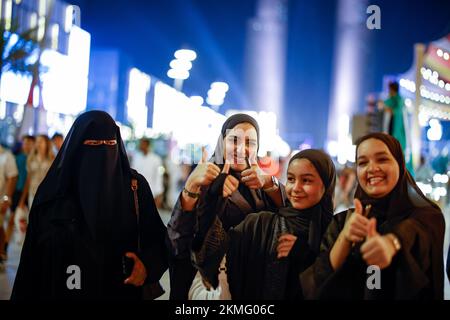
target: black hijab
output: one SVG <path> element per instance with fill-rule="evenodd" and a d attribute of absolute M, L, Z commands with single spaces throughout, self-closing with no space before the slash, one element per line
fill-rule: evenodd
<path fill-rule="evenodd" d="M 76 197 L 79 201 L 84 218 L 94 239 L 99 237 L 99 233 L 107 237 L 105 241 L 121 229 L 123 212 L 132 212 L 131 202 L 128 196 L 131 182 L 131 171 L 119 128 L 108 113 L 101 111 L 90 111 L 81 115 L 76 119 L 47 175 L 38 189 L 33 206 L 38 206 L 50 201 L 70 195 Z M 113 140 L 117 140 L 117 144 L 112 146 L 108 145 L 90 146 L 82 144 L 86 140 Z"/>
<path fill-rule="evenodd" d="M 243 123 L 250 123 L 255 129 L 257 133 L 258 151 L 259 149 L 260 135 L 259 130 L 259 126 L 256 120 L 252 117 L 246 114 L 236 114 L 229 117 L 224 123 L 221 130 L 221 134 L 218 139 L 215 150 L 210 160 L 212 162 L 218 165 L 223 166 L 225 161 L 224 156 L 224 140 L 227 134 L 227 131 L 233 129 L 237 125 Z"/>
<path fill-rule="evenodd" d="M 336 180 L 336 174 L 335 167 L 330 156 L 321 150 L 313 149 L 308 149 L 299 152 L 292 157 L 289 162 L 289 166 L 294 160 L 305 159 L 311 162 L 319 174 L 320 177 L 325 188 L 325 191 L 319 203 L 312 207 L 307 209 L 302 210 L 294 209 L 290 203 L 286 208 L 280 209 L 279 214 L 286 217 L 297 217 L 297 220 L 307 222 L 309 225 L 307 229 L 308 235 L 308 243 L 311 249 L 317 254 L 319 251 L 322 237 L 332 218 L 333 214 L 333 199 Z"/>
<path fill-rule="evenodd" d="M 243 123 L 250 123 L 255 129 L 257 133 L 257 150 L 259 150 L 259 138 L 260 140 L 259 126 L 256 120 L 252 117 L 246 114 L 236 114 L 229 117 L 224 123 L 221 130 L 221 134 L 218 139 L 215 150 L 209 161 L 214 163 L 222 169 L 225 161 L 224 156 L 224 150 L 225 138 L 228 130 L 232 130 L 237 125 Z M 259 190 L 250 190 L 244 183 L 240 183 L 238 187 L 240 194 L 244 197 L 254 210 L 256 210 L 256 204 L 255 197 L 261 199 L 261 195 Z M 221 194 L 223 183 L 227 175 L 222 175 L 217 178 L 215 183 L 210 187 L 214 195 Z M 240 181 L 241 173 L 230 168 L 229 173 Z"/>

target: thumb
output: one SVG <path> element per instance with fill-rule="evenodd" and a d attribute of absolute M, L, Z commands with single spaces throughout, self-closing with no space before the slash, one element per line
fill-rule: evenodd
<path fill-rule="evenodd" d="M 222 173 L 227 174 L 229 174 L 230 167 L 230 163 L 229 162 L 225 162 L 224 166 L 222 170 Z"/>
<path fill-rule="evenodd" d="M 355 213 L 358 214 L 362 215 L 363 211 L 363 208 L 361 203 L 359 199 L 355 198 L 353 202 L 354 202 L 355 209 Z"/>
<path fill-rule="evenodd" d="M 202 150 L 202 156 L 200 164 L 201 163 L 206 163 L 208 159 L 208 154 L 206 149 L 203 145 Z"/>
<path fill-rule="evenodd" d="M 128 252 L 127 251 L 126 256 L 129 258 L 131 258 L 136 261 L 137 257 L 134 253 Z"/>
<path fill-rule="evenodd" d="M 371 218 L 368 225 L 368 238 L 376 236 L 378 234 L 376 228 L 376 220 L 375 218 Z"/>

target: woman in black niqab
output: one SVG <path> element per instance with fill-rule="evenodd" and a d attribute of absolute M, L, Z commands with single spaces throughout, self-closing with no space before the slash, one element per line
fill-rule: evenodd
<path fill-rule="evenodd" d="M 107 113 L 99 111 L 91 111 L 83 114 L 76 119 L 57 157 L 37 192 L 30 214 L 30 222 L 11 299 L 139 299 L 141 295 L 141 288 L 124 284 L 125 276 L 123 272 L 123 256 L 128 252 L 136 253 L 147 269 L 147 281 L 153 282 L 158 280 L 166 268 L 164 241 L 165 228 L 159 216 L 148 184 L 142 176 L 130 168 L 119 128 Z M 67 289 L 68 278 L 67 267 L 78 266 L 81 272 L 81 289 Z M 136 178 L 138 185 L 139 211 L 139 227 L 130 182 Z"/>

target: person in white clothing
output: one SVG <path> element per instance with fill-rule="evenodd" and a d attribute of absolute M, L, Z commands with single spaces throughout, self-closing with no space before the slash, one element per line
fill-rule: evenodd
<path fill-rule="evenodd" d="M 12 195 L 15 189 L 15 186 L 17 181 L 18 171 L 14 156 L 13 157 L 12 153 L 5 149 L 0 145 L 0 214 L 0 271 L 2 271 L 4 266 L 3 265 L 4 260 L 6 260 L 5 241 L 5 231 L 3 226 L 6 213 L 11 205 L 12 201 Z"/>
<path fill-rule="evenodd" d="M 148 182 L 151 188 L 157 207 L 161 207 L 162 203 L 163 185 L 163 165 L 162 160 L 159 156 L 152 152 L 150 143 L 150 139 L 144 137 L 140 141 L 139 147 L 139 151 L 135 154 L 132 160 L 132 167 L 142 174 Z"/>

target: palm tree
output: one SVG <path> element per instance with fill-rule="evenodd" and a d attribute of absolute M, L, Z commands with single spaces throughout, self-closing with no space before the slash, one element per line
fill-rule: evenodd
<path fill-rule="evenodd" d="M 20 30 L 17 22 L 12 23 L 11 28 L 6 28 L 6 21 L 1 18 L 0 23 L 0 85 L 3 72 L 9 71 L 26 75 L 32 75 L 34 66 L 36 62 L 30 62 L 29 58 L 35 53 L 39 47 L 39 43 L 37 40 L 37 28 L 33 28 L 20 33 L 18 31 Z"/>

